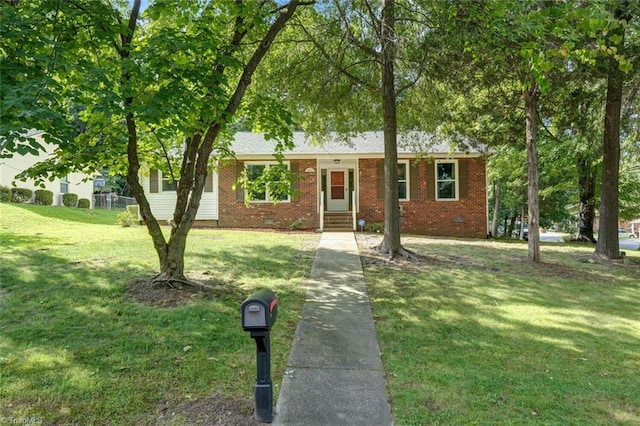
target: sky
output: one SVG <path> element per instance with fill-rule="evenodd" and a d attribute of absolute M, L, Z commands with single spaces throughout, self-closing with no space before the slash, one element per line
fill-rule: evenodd
<path fill-rule="evenodd" d="M 145 10 L 147 8 L 149 0 L 142 0 L 141 2 L 141 6 L 140 10 L 141 12 Z M 131 6 L 133 5 L 133 0 L 129 0 L 130 7 Z"/>

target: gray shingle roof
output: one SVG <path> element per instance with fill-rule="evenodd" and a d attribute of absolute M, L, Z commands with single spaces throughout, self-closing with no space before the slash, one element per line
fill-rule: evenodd
<path fill-rule="evenodd" d="M 295 146 L 293 150 L 284 151 L 287 156 L 316 156 L 355 155 L 359 157 L 370 156 L 381 156 L 384 152 L 384 136 L 382 131 L 360 133 L 354 136 L 343 136 L 334 133 L 330 134 L 321 141 L 315 140 L 309 135 L 304 132 L 294 132 L 293 138 Z M 454 152 L 448 143 L 436 139 L 433 135 L 420 132 L 398 134 L 398 154 L 404 154 L 453 155 Z M 268 141 L 264 139 L 264 135 L 259 133 L 243 132 L 237 132 L 231 147 L 238 157 L 243 157 L 272 155 L 276 144 L 273 140 Z M 473 154 L 480 154 L 477 150 Z"/>

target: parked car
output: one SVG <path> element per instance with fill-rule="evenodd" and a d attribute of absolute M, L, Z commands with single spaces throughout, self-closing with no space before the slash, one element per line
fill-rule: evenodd
<path fill-rule="evenodd" d="M 624 230 L 624 229 L 620 229 L 619 228 L 618 233 L 619 238 L 635 238 L 635 235 L 632 233 Z"/>

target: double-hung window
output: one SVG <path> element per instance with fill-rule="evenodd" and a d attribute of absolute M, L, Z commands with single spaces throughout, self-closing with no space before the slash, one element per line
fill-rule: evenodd
<path fill-rule="evenodd" d="M 253 162 L 249 163 L 245 163 L 249 184 L 249 188 L 245 190 L 246 195 L 252 203 L 258 203 L 279 202 L 290 201 L 290 197 L 288 193 L 282 189 L 282 185 L 287 184 L 282 177 L 278 174 L 276 168 L 279 163 L 262 163 Z M 283 163 L 288 169 L 289 163 Z"/>
<path fill-rule="evenodd" d="M 398 162 L 398 197 L 400 201 L 407 201 L 409 198 L 409 162 L 408 160 L 401 161 Z"/>
<path fill-rule="evenodd" d="M 68 193 L 69 191 L 68 187 L 69 187 L 68 175 L 60 179 L 60 193 Z"/>
<path fill-rule="evenodd" d="M 397 163 L 398 201 L 409 201 L 411 192 L 411 180 L 409 163 L 410 165 L 410 160 L 399 160 Z M 379 161 L 377 164 L 377 196 L 379 200 L 383 200 L 385 196 L 385 166 L 383 161 Z"/>
<path fill-rule="evenodd" d="M 176 191 L 177 187 L 177 182 L 172 180 L 170 175 L 168 174 L 162 173 L 162 191 Z"/>
<path fill-rule="evenodd" d="M 457 160 L 437 160 L 435 164 L 436 170 L 436 200 L 458 200 L 459 195 L 458 186 Z"/>

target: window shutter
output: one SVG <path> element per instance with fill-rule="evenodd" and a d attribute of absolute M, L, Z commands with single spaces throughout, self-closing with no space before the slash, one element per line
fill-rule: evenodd
<path fill-rule="evenodd" d="M 459 199 L 464 199 L 468 198 L 469 194 L 469 185 L 468 164 L 468 160 L 464 159 L 458 161 L 459 195 Z"/>
<path fill-rule="evenodd" d="M 426 172 L 427 195 L 427 200 L 436 200 L 436 188 L 435 167 L 435 163 L 431 162 L 432 163 L 426 163 L 426 168 L 427 174 Z"/>
<path fill-rule="evenodd" d="M 159 191 L 159 174 L 157 169 L 151 169 L 150 172 L 150 193 L 158 193 Z"/>
<path fill-rule="evenodd" d="M 240 202 L 244 202 L 244 188 L 241 187 L 237 182 L 240 177 L 244 167 L 243 163 L 237 162 L 236 165 L 236 191 L 235 189 L 236 197 L 236 201 Z"/>
<path fill-rule="evenodd" d="M 213 171 L 208 171 L 206 177 L 204 191 L 207 192 L 213 192 Z"/>
<path fill-rule="evenodd" d="M 299 163 L 297 162 L 291 162 L 290 165 L 290 170 L 292 175 L 293 181 L 293 187 L 292 187 L 294 194 L 293 192 L 292 198 L 291 196 L 292 201 L 299 201 L 299 183 L 300 179 L 299 170 Z"/>
<path fill-rule="evenodd" d="M 419 167 L 410 163 L 409 167 L 410 191 L 410 200 L 416 200 L 419 198 L 418 183 L 418 177 Z"/>
<path fill-rule="evenodd" d="M 378 200 L 384 200 L 385 196 L 385 190 L 384 167 L 384 161 L 383 161 L 377 164 L 377 196 Z"/>

